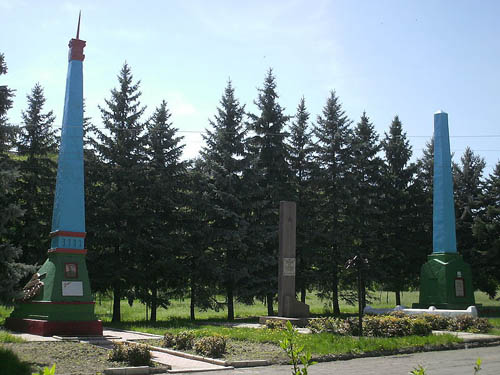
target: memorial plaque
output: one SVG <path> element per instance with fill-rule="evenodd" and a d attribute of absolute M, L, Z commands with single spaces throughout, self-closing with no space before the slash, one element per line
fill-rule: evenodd
<path fill-rule="evenodd" d="M 78 264 L 74 263 L 65 263 L 65 267 L 64 276 L 67 278 L 78 278 Z"/>
<path fill-rule="evenodd" d="M 295 276 L 295 272 L 296 258 L 283 258 L 283 276 Z"/>
<path fill-rule="evenodd" d="M 62 281 L 62 295 L 65 296 L 83 296 L 83 285 L 82 281 Z"/>
<path fill-rule="evenodd" d="M 464 279 L 462 278 L 456 278 L 455 281 L 455 293 L 456 297 L 465 297 Z"/>

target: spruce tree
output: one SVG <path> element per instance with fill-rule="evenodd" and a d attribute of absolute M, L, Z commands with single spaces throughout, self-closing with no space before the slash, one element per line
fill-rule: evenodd
<path fill-rule="evenodd" d="M 381 225 L 380 202 L 382 194 L 382 177 L 383 161 L 378 155 L 381 148 L 378 136 L 365 111 L 354 129 L 352 143 L 353 158 L 352 163 L 352 175 L 353 181 L 351 193 L 351 204 L 349 208 L 351 231 L 353 237 L 351 255 L 359 258 L 357 266 L 362 268 L 362 272 L 357 272 L 361 289 L 361 303 L 364 308 L 366 304 L 366 286 L 377 279 L 376 273 L 383 265 L 378 262 L 380 252 L 385 251 L 381 245 Z"/>
<path fill-rule="evenodd" d="M 211 245 L 217 258 L 213 262 L 215 267 L 219 269 L 220 277 L 220 284 L 226 295 L 228 320 L 234 320 L 234 298 L 241 281 L 241 276 L 249 271 L 244 269 L 250 266 L 246 260 L 246 235 L 248 224 L 246 219 L 245 192 L 247 188 L 243 177 L 248 164 L 245 146 L 245 130 L 243 125 L 244 108 L 235 97 L 231 81 L 228 81 L 214 120 L 210 120 L 211 130 L 207 130 L 207 134 L 204 138 L 206 145 L 201 152 L 208 178 L 208 190 L 206 194 L 210 202 L 208 216 L 211 233 Z"/>
<path fill-rule="evenodd" d="M 481 257 L 477 250 L 472 228 L 479 211 L 481 203 L 480 199 L 482 192 L 482 176 L 485 165 L 484 159 L 467 147 L 460 160 L 460 164 L 455 165 L 454 172 L 456 228 L 457 246 L 457 251 L 463 256 L 465 261 L 471 265 L 473 274 L 474 287 L 487 292 L 490 288 L 488 281 L 488 276 L 483 271 L 481 267 Z"/>
<path fill-rule="evenodd" d="M 6 86 L 0 86 L 0 273 L 3 277 L 3 281 L 0 286 L 0 304 L 5 305 L 11 305 L 19 288 L 18 283 L 23 276 L 33 269 L 19 262 L 22 253 L 22 249 L 12 243 L 13 234 L 18 230 L 18 219 L 23 215 L 23 211 L 15 202 L 15 195 L 14 186 L 16 180 L 19 176 L 15 169 L 8 152 L 13 147 L 11 127 L 8 123 L 7 112 L 12 106 L 13 91 Z M 7 73 L 7 67 L 4 59 L 4 55 L 0 53 L 0 76 Z"/>
<path fill-rule="evenodd" d="M 20 220 L 19 229 L 16 233 L 16 242 L 23 250 L 23 259 L 26 264 L 41 264 L 46 258 L 47 251 L 50 246 L 49 234 L 51 230 L 51 223 L 56 175 L 57 141 L 53 126 L 55 119 L 52 111 L 44 112 L 45 99 L 43 89 L 40 84 L 36 84 L 27 98 L 28 106 L 26 110 L 22 112 L 23 121 L 16 144 L 19 158 L 18 168 L 21 175 L 17 182 L 17 195 L 20 207 L 26 212 Z"/>
<path fill-rule="evenodd" d="M 316 276 L 316 285 L 321 298 L 331 299 L 334 314 L 338 316 L 340 312 L 339 299 L 339 283 L 346 259 L 344 249 L 350 246 L 349 240 L 348 207 L 352 182 L 351 170 L 352 166 L 352 152 L 351 141 L 352 137 L 351 122 L 346 115 L 336 94 L 333 90 L 329 96 L 321 114 L 318 118 L 313 130 L 314 134 L 317 139 L 315 146 L 315 161 L 317 165 L 314 175 L 313 185 L 317 195 L 315 233 L 317 252 L 315 256 Z"/>
<path fill-rule="evenodd" d="M 421 216 L 420 227 L 421 227 L 422 253 L 428 254 L 432 251 L 433 245 L 433 191 L 434 147 L 434 141 L 433 138 L 425 144 L 422 157 L 418 159 L 416 163 L 417 172 L 417 177 L 415 180 L 415 184 L 417 188 L 416 194 L 421 198 L 416 198 L 417 209 Z"/>
<path fill-rule="evenodd" d="M 480 255 L 480 272 L 484 281 L 482 288 L 492 299 L 496 296 L 500 283 L 500 162 L 497 162 L 494 170 L 485 181 L 482 194 L 479 197 L 479 211 L 474 220 L 473 229 L 474 238 L 476 241 L 475 248 Z"/>
<path fill-rule="evenodd" d="M 290 167 L 292 172 L 292 177 L 291 182 L 293 193 L 293 200 L 297 202 L 296 225 L 296 255 L 297 261 L 296 284 L 296 288 L 300 293 L 301 302 L 305 303 L 306 289 L 310 287 L 313 281 L 311 257 L 312 259 L 312 240 L 314 229 L 313 221 L 309 219 L 313 216 L 313 192 L 311 186 L 311 175 L 313 167 L 313 149 L 312 132 L 309 121 L 310 115 L 307 110 L 304 97 L 302 97 L 297 107 L 296 113 L 290 127 L 289 148 Z"/>
<path fill-rule="evenodd" d="M 213 248 L 212 231 L 210 227 L 210 220 L 211 202 L 208 194 L 210 182 L 209 176 L 206 172 L 204 162 L 200 159 L 195 159 L 188 171 L 188 184 L 185 204 L 182 208 L 183 220 L 182 230 L 184 243 L 181 255 L 183 267 L 183 281 L 190 299 L 190 319 L 194 321 L 196 308 L 203 310 L 212 309 L 218 311 L 221 305 L 216 298 L 217 287 L 220 280 L 219 269 L 213 262 L 218 258 Z"/>
<path fill-rule="evenodd" d="M 385 251 L 381 253 L 380 261 L 384 263 L 386 272 L 382 277 L 388 289 L 395 292 L 397 305 L 401 304 L 400 292 L 406 290 L 415 279 L 419 271 L 415 258 L 420 259 L 420 250 L 416 238 L 419 234 L 413 232 L 414 224 L 416 220 L 415 199 L 413 192 L 414 175 L 416 171 L 415 165 L 410 162 L 412 150 L 398 116 L 395 116 L 392 122 L 388 133 L 386 133 L 382 143 L 385 156 L 383 205 L 384 223 L 384 241 Z"/>
<path fill-rule="evenodd" d="M 162 101 L 147 124 L 146 150 L 147 162 L 147 185 L 145 197 L 145 220 L 147 224 L 144 230 L 147 243 L 141 249 L 145 250 L 137 261 L 144 277 L 141 281 L 143 302 L 150 304 L 151 308 L 151 321 L 156 321 L 156 315 L 157 307 L 168 307 L 170 294 L 166 291 L 175 289 L 178 285 L 178 280 L 182 280 L 180 262 L 178 255 L 182 245 L 182 239 L 179 229 L 182 217 L 179 211 L 185 199 L 183 191 L 187 188 L 186 162 L 181 160 L 182 152 L 184 146 L 181 142 L 183 137 L 177 136 L 177 130 L 173 125 L 166 101 Z"/>
<path fill-rule="evenodd" d="M 11 149 L 13 145 L 14 135 L 14 128 L 8 124 L 7 116 L 7 112 L 12 106 L 12 99 L 14 96 L 14 90 L 8 88 L 8 86 L 0 85 L 0 156 L 1 160 L 6 159 L 10 159 L 6 153 Z M 0 53 L 0 76 L 1 76 L 7 73 L 8 69 L 5 61 L 4 54 Z"/>
<path fill-rule="evenodd" d="M 285 140 L 287 134 L 283 131 L 290 117 L 284 114 L 284 109 L 278 102 L 279 97 L 276 90 L 276 79 L 271 68 L 269 69 L 265 78 L 262 88 L 258 89 L 259 93 L 254 103 L 257 107 L 258 114 L 249 114 L 249 128 L 254 134 L 249 141 L 250 150 L 252 158 L 252 167 L 255 171 L 254 198 L 257 203 L 250 220 L 251 230 L 256 235 L 251 237 L 254 243 L 250 244 L 255 250 L 255 272 L 252 276 L 253 286 L 256 296 L 265 299 L 268 309 L 268 314 L 273 316 L 273 301 L 277 291 L 277 275 L 279 208 L 279 202 L 283 200 L 290 200 L 292 196 L 290 185 L 291 172 L 288 162 L 288 152 Z"/>
<path fill-rule="evenodd" d="M 97 138 L 95 144 L 96 152 L 102 163 L 100 174 L 100 183 L 101 227 L 95 238 L 102 252 L 94 255 L 97 265 L 100 269 L 98 283 L 106 283 L 113 291 L 113 312 L 112 321 L 117 322 L 121 320 L 120 302 L 130 289 L 130 283 L 134 275 L 135 262 L 139 246 L 148 246 L 141 242 L 141 233 L 144 227 L 144 218 L 145 209 L 143 200 L 145 189 L 145 150 L 144 123 L 141 122 L 141 117 L 145 109 L 140 102 L 139 82 L 134 83 L 130 67 L 125 62 L 118 76 L 118 88 L 112 89 L 110 98 L 105 100 L 105 106 L 99 106 L 105 131 L 95 128 Z"/>

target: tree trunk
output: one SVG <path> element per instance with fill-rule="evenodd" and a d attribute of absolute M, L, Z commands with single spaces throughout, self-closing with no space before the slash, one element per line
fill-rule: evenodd
<path fill-rule="evenodd" d="M 266 299 L 267 304 L 268 316 L 272 316 L 274 315 L 273 306 L 273 295 L 271 294 L 267 294 Z"/>
<path fill-rule="evenodd" d="M 194 321 L 195 319 L 195 291 L 193 286 L 191 283 L 191 287 L 190 304 L 190 320 Z"/>
<path fill-rule="evenodd" d="M 233 321 L 234 319 L 234 305 L 233 288 L 231 283 L 228 283 L 226 288 L 227 296 L 227 303 L 228 313 L 227 317 L 228 321 Z"/>
<path fill-rule="evenodd" d="M 306 301 L 306 291 L 305 287 L 302 287 L 300 291 L 300 299 L 302 303 L 305 303 Z"/>
<path fill-rule="evenodd" d="M 335 274 L 332 281 L 333 281 L 332 290 L 333 298 L 332 303 L 333 301 L 333 312 L 334 316 L 340 316 L 339 296 L 337 275 Z"/>
<path fill-rule="evenodd" d="M 157 289 L 156 285 L 154 285 L 151 290 L 152 293 L 151 304 L 150 321 L 152 322 L 156 322 L 157 318 Z"/>
<path fill-rule="evenodd" d="M 121 290 L 119 286 L 115 285 L 113 288 L 113 307 L 112 322 L 120 322 L 121 320 L 121 311 L 120 307 L 121 297 Z"/>
<path fill-rule="evenodd" d="M 397 290 L 396 292 L 395 290 L 396 305 L 401 305 L 401 295 L 399 290 Z"/>

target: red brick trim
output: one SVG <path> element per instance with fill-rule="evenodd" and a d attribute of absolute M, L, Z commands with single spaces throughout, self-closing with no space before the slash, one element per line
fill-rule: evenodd
<path fill-rule="evenodd" d="M 80 249 L 60 248 L 52 248 L 54 249 L 49 249 L 48 252 L 49 254 L 56 253 L 75 254 L 80 254 L 85 255 L 87 254 L 87 250 L 85 249 Z"/>
<path fill-rule="evenodd" d="M 50 232 L 49 237 L 64 236 L 70 237 L 74 237 L 85 238 L 86 236 L 86 232 L 78 232 L 66 231 L 56 230 L 58 231 Z"/>
<path fill-rule="evenodd" d="M 89 321 L 53 321 L 30 319 L 13 318 L 7 317 L 5 323 L 5 327 L 14 331 L 24 332 L 37 335 L 44 336 L 62 335 L 67 336 L 87 336 L 91 335 L 102 336 L 103 332 L 101 320 Z"/>

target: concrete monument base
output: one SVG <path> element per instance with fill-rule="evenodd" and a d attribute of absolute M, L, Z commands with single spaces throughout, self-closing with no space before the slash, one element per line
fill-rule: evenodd
<path fill-rule="evenodd" d="M 474 291 L 472 281 L 471 266 L 465 262 L 460 254 L 456 253 L 434 253 L 428 256 L 428 261 L 421 267 L 419 303 L 413 304 L 412 308 L 428 308 L 433 305 L 438 309 L 465 310 L 470 306 L 475 306 Z"/>

